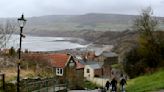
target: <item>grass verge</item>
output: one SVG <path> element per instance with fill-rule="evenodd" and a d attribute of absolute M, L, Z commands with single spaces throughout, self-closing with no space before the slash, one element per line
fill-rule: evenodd
<path fill-rule="evenodd" d="M 163 69 L 159 70 L 159 71 L 152 74 L 148 74 L 143 76 L 138 77 L 134 79 L 129 80 L 128 83 L 127 88 L 127 92 L 149 92 L 158 90 L 163 89 L 164 89 L 164 69 Z"/>

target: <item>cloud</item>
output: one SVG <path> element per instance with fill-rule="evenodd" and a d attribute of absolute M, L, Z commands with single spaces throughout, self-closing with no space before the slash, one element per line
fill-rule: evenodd
<path fill-rule="evenodd" d="M 152 6 L 152 7 L 154 10 L 156 15 L 163 16 L 164 16 L 162 9 L 163 11 L 164 9 L 164 5 L 163 7 L 164 0 L 0 0 L 1 3 L 0 4 L 1 8 L 0 17 L 15 17 L 19 16 L 22 12 L 28 17 L 33 16 L 52 15 L 57 14 L 82 14 L 95 12 L 96 13 L 112 13 L 131 14 L 137 14 L 141 11 L 140 10 L 148 6 Z"/>

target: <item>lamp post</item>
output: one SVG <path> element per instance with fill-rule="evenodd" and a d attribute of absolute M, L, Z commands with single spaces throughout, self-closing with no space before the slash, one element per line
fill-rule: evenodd
<path fill-rule="evenodd" d="M 18 21 L 20 28 L 20 38 L 19 51 L 19 61 L 17 65 L 17 92 L 20 92 L 20 88 L 19 90 L 20 84 L 19 86 L 20 82 L 20 63 L 21 59 L 20 61 L 21 57 L 21 47 L 22 41 L 22 37 L 24 37 L 23 33 L 22 35 L 24 24 L 25 26 L 26 20 L 25 18 L 24 20 L 24 16 L 22 13 L 22 15 L 19 19 L 18 17 Z"/>

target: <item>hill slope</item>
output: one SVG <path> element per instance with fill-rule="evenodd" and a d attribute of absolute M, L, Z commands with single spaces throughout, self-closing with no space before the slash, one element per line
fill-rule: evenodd
<path fill-rule="evenodd" d="M 77 15 L 51 15 L 47 16 L 35 17 L 28 18 L 27 26 L 31 28 L 36 28 L 38 30 L 40 29 L 45 30 L 62 31 L 72 31 L 76 30 L 77 31 L 86 29 L 90 29 L 98 31 L 109 31 L 107 30 L 116 31 L 121 30 L 121 31 L 125 29 L 130 28 L 132 21 L 137 17 L 133 15 L 125 15 L 113 14 L 109 14 L 89 13 L 91 14 Z"/>
<path fill-rule="evenodd" d="M 58 31 L 81 31 L 85 30 L 94 31 L 122 31 L 127 29 L 131 29 L 133 22 L 138 16 L 134 15 L 130 15 L 112 14 L 92 13 L 88 13 L 90 14 L 78 15 L 51 15 L 36 17 L 31 17 L 27 18 L 27 24 L 25 27 L 25 32 L 28 33 L 33 33 L 37 34 Z M 160 20 L 160 28 L 163 28 L 164 30 L 164 19 L 163 17 L 159 17 L 156 19 Z"/>
<path fill-rule="evenodd" d="M 158 90 L 164 89 L 164 78 L 163 80 L 164 76 L 164 70 L 161 70 L 153 74 L 149 74 L 144 76 L 138 77 L 134 79 L 128 81 L 127 88 L 127 92 L 150 92 Z"/>

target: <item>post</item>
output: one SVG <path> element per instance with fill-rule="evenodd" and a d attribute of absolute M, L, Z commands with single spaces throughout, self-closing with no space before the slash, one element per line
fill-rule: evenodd
<path fill-rule="evenodd" d="M 55 90 L 55 88 L 56 84 L 55 86 L 56 82 L 54 78 L 53 79 L 53 92 L 57 92 Z"/>
<path fill-rule="evenodd" d="M 2 78 L 3 84 L 3 89 L 5 92 L 5 74 L 2 74 Z"/>
<path fill-rule="evenodd" d="M 17 92 L 20 92 L 20 69 L 21 55 L 21 51 L 22 37 L 22 33 L 23 27 L 20 27 L 20 42 L 19 47 L 20 45 L 19 50 L 19 59 L 17 67 Z"/>
<path fill-rule="evenodd" d="M 102 89 L 104 87 L 103 84 L 103 66 L 102 69 Z"/>
<path fill-rule="evenodd" d="M 66 87 L 65 92 L 67 92 L 68 86 L 68 81 L 66 79 L 66 83 L 65 81 L 66 85 L 64 86 Z"/>

